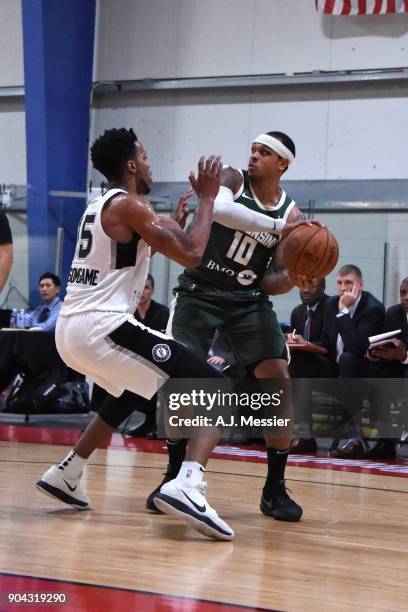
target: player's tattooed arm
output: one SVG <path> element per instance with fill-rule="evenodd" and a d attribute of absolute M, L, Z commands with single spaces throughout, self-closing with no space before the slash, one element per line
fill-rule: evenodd
<path fill-rule="evenodd" d="M 208 158 L 201 157 L 198 163 L 198 169 L 197 176 L 190 171 L 189 180 L 197 196 L 198 201 L 193 219 L 185 232 L 175 220 L 165 216 L 156 214 L 149 203 L 139 194 L 128 194 L 116 198 L 112 205 L 106 209 L 102 222 L 105 233 L 113 239 L 117 238 L 117 232 L 122 231 L 122 241 L 125 233 L 129 236 L 130 232 L 137 232 L 153 251 L 158 251 L 185 267 L 194 267 L 199 265 L 208 241 L 213 217 L 213 207 L 215 199 L 220 187 L 222 164 L 221 157 L 213 155 Z"/>
<path fill-rule="evenodd" d="M 301 210 L 295 205 L 290 212 L 288 216 L 287 221 L 288 223 L 292 223 L 300 221 L 305 221 L 305 217 Z"/>
<path fill-rule="evenodd" d="M 281 244 L 279 245 L 275 252 L 272 260 L 261 281 L 261 289 L 265 294 L 274 295 L 283 294 L 289 292 L 293 287 L 305 288 L 309 288 L 316 285 L 318 279 L 309 279 L 304 276 L 291 274 L 284 266 L 283 261 Z"/>
<path fill-rule="evenodd" d="M 221 185 L 229 188 L 234 195 L 238 191 L 242 183 L 243 178 L 240 172 L 230 166 L 224 166 L 222 170 L 221 179 Z"/>
<path fill-rule="evenodd" d="M 281 245 L 279 245 L 274 252 L 273 257 L 261 281 L 261 289 L 265 294 L 274 295 L 283 294 L 288 292 L 296 285 L 296 281 L 284 266 Z"/>

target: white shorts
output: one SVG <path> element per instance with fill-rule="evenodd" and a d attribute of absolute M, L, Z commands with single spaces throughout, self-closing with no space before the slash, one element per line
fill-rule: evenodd
<path fill-rule="evenodd" d="M 56 326 L 56 346 L 61 357 L 69 367 L 87 376 L 115 397 L 119 397 L 126 389 L 149 399 L 153 396 L 169 377 L 167 371 L 171 362 L 175 341 L 164 334 L 146 327 L 129 313 L 95 312 L 85 312 L 85 313 L 59 317 Z"/>

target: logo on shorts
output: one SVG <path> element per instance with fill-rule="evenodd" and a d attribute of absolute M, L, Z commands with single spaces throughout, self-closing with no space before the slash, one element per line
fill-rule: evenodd
<path fill-rule="evenodd" d="M 152 350 L 152 354 L 154 361 L 158 362 L 162 362 L 166 361 L 170 358 L 171 354 L 171 352 L 170 347 L 166 344 L 158 344 L 154 346 Z"/>

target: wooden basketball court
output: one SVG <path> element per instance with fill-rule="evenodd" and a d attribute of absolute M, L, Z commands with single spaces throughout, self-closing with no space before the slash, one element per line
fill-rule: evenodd
<path fill-rule="evenodd" d="M 262 448 L 218 447 L 209 463 L 207 477 L 210 502 L 235 530 L 237 538 L 231 543 L 209 540 L 175 520 L 150 514 L 144 507 L 145 497 L 160 480 L 166 461 L 162 442 L 128 439 L 114 434 L 108 447 L 97 451 L 92 457 L 86 475 L 86 487 L 94 506 L 94 511 L 76 512 L 42 495 L 35 488 L 35 482 L 49 464 L 59 461 L 80 434 L 76 431 L 2 425 L 0 431 L 0 610 L 21 609 L 7 605 L 7 593 L 65 593 L 66 602 L 51 606 L 59 610 L 113 610 L 226 612 L 237 609 L 260 610 L 407 610 L 406 577 L 408 573 L 408 532 L 407 528 L 408 484 L 408 463 L 398 462 L 393 464 L 300 457 L 290 459 L 287 485 L 304 508 L 304 517 L 298 524 L 283 523 L 263 516 L 258 508 L 266 465 Z M 25 609 L 41 609 L 38 604 L 26 604 Z"/>

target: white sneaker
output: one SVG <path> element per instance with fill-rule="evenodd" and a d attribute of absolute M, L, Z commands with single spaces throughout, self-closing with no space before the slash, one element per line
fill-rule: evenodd
<path fill-rule="evenodd" d="M 75 508 L 81 510 L 86 510 L 91 509 L 91 504 L 90 500 L 86 495 L 81 486 L 80 481 L 82 473 L 75 479 L 70 479 L 66 477 L 63 470 L 54 465 L 47 470 L 36 484 L 36 488 L 43 493 Z"/>
<path fill-rule="evenodd" d="M 206 492 L 206 483 L 201 483 L 195 487 L 189 487 L 181 486 L 175 478 L 162 486 L 159 493 L 155 496 L 154 501 L 155 505 L 163 512 L 172 516 L 183 519 L 189 525 L 201 533 L 213 539 L 231 541 L 234 536 L 234 532 L 225 521 L 220 518 L 217 513 L 209 504 L 203 494 Z"/>

